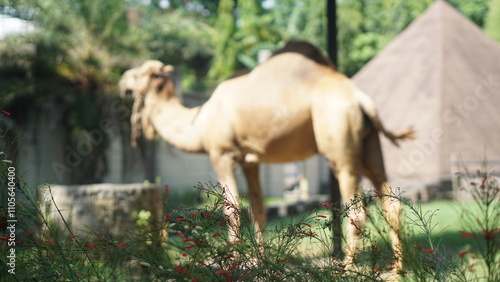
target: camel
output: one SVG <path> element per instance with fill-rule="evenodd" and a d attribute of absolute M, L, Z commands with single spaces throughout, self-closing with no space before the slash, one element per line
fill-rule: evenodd
<path fill-rule="evenodd" d="M 232 240 L 237 240 L 240 221 L 234 212 L 239 206 L 235 166 L 240 165 L 246 178 L 255 228 L 260 241 L 264 240 L 263 229 L 266 224 L 266 213 L 259 178 L 259 163 L 279 163 L 299 161 L 319 153 L 326 158 L 338 179 L 343 203 L 349 203 L 359 193 L 358 180 L 360 172 L 368 177 L 379 192 L 386 196 L 392 193 L 386 176 L 379 137 L 380 132 L 396 145 L 403 139 L 414 138 L 411 128 L 401 133 L 394 133 L 385 129 L 378 115 L 374 102 L 349 79 L 336 71 L 318 49 L 309 43 L 297 42 L 288 45 L 262 64 L 247 72 L 233 77 L 219 84 L 208 101 L 200 107 L 188 108 L 183 107 L 176 92 L 172 78 L 173 67 L 157 61 L 147 61 L 142 66 L 127 71 L 120 82 L 121 91 L 132 93 L 135 98 L 131 120 L 133 141 L 142 134 L 150 139 L 157 135 L 176 147 L 189 152 L 208 154 L 220 183 L 226 186 L 225 197 L 235 208 L 224 210 L 229 220 L 229 235 Z M 364 209 L 360 207 L 351 211 L 349 215 L 352 224 L 348 228 L 344 263 L 352 266 L 358 246 L 360 230 L 365 220 Z M 402 269 L 402 263 L 399 236 L 401 204 L 384 196 L 383 203 L 387 218 L 392 227 L 392 243 L 396 260 L 396 270 Z"/>

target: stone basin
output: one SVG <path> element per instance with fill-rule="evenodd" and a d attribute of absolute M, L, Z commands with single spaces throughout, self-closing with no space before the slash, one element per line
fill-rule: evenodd
<path fill-rule="evenodd" d="M 161 222 L 162 217 L 163 197 L 161 186 L 150 184 L 92 184 L 88 185 L 56 185 L 41 188 L 40 198 L 40 206 L 42 213 L 47 220 L 67 230 L 57 208 L 70 226 L 72 234 L 84 236 L 90 233 L 96 234 L 100 233 L 118 236 L 129 234 L 136 226 L 137 216 L 140 212 L 147 215 L 150 211 L 148 222 L 152 228 L 155 222 Z M 54 200 L 52 202 L 51 193 Z"/>

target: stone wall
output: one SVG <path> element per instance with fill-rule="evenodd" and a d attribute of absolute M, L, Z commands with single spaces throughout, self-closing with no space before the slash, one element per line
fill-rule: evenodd
<path fill-rule="evenodd" d="M 71 233 L 85 236 L 88 232 L 95 233 L 101 232 L 107 234 L 118 235 L 125 235 L 130 232 L 136 226 L 137 214 L 142 210 L 151 212 L 149 219 L 151 224 L 154 220 L 161 220 L 162 216 L 163 200 L 163 196 L 161 187 L 157 185 L 135 184 L 96 184 L 92 185 L 57 185 L 49 187 L 42 187 L 40 193 L 40 203 L 42 212 L 47 219 L 64 228 L 62 219 L 57 210 L 58 208 L 65 219 L 69 224 L 71 228 Z M 51 198 L 51 193 L 57 206 L 57 208 Z"/>

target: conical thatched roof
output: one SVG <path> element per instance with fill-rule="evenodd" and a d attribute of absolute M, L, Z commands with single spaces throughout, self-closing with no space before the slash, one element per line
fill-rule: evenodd
<path fill-rule="evenodd" d="M 407 142 L 396 148 L 383 139 L 386 168 L 392 182 L 418 185 L 445 182 L 451 180 L 450 159 L 454 156 L 464 159 L 481 159 L 485 149 L 488 159 L 500 159 L 500 45 L 484 34 L 481 30 L 447 2 L 438 0 L 361 70 L 353 78 L 359 87 L 372 96 L 387 127 L 393 129 L 402 129 L 409 125 L 413 125 L 418 138 L 413 141 Z"/>

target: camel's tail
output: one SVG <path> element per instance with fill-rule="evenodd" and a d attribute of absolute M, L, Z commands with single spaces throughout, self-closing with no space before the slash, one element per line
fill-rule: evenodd
<path fill-rule="evenodd" d="M 376 108 L 373 100 L 365 93 L 358 88 L 355 92 L 356 97 L 361 107 L 365 113 L 370 119 L 377 130 L 383 133 L 394 145 L 399 146 L 398 142 L 402 139 L 415 139 L 414 131 L 411 127 L 404 131 L 399 133 L 395 133 L 387 130 L 383 125 L 382 121 L 381 121 Z"/>

